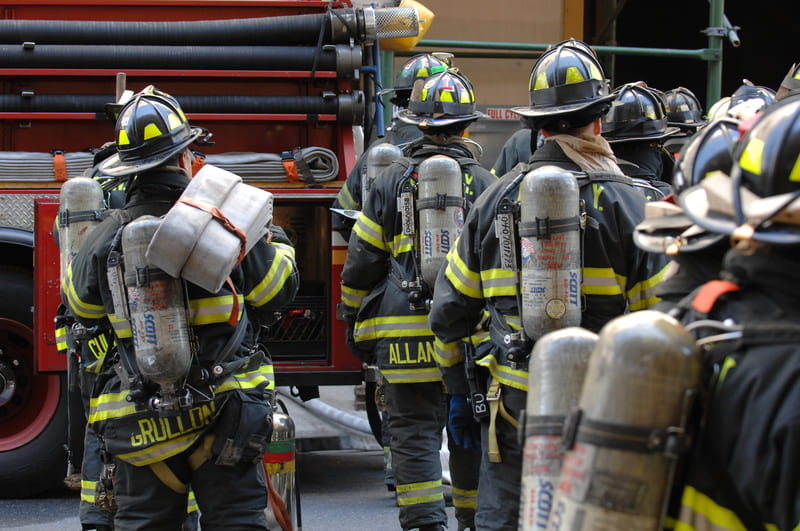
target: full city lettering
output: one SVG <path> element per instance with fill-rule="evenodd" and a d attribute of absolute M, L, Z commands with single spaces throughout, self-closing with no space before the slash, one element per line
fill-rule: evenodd
<path fill-rule="evenodd" d="M 175 417 L 146 418 L 138 420 L 139 433 L 132 434 L 130 442 L 132 447 L 137 447 L 158 442 L 163 442 L 198 430 L 206 426 L 213 420 L 217 405 L 213 402 L 196 407 Z"/>
<path fill-rule="evenodd" d="M 416 353 L 413 352 L 413 347 L 408 343 L 391 343 L 389 346 L 389 364 L 402 365 L 420 363 L 429 363 L 433 361 L 434 349 L 433 343 L 429 341 L 427 342 L 417 342 Z"/>

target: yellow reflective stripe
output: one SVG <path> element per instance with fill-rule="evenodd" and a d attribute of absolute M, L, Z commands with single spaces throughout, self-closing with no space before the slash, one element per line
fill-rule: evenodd
<path fill-rule="evenodd" d="M 454 507 L 460 508 L 473 509 L 477 508 L 477 489 L 463 489 L 452 486 L 452 499 Z"/>
<path fill-rule="evenodd" d="M 359 238 L 382 251 L 387 251 L 389 250 L 384 240 L 383 228 L 377 223 L 371 220 L 362 212 L 358 217 L 353 230 Z"/>
<path fill-rule="evenodd" d="M 480 274 L 471 270 L 456 251 L 449 253 L 449 258 L 445 270 L 445 274 L 456 290 L 469 297 L 478 299 L 484 297 L 481 288 L 481 278 Z"/>
<path fill-rule="evenodd" d="M 122 338 L 132 338 L 132 327 L 130 321 L 126 319 L 117 318 L 115 314 L 108 314 L 107 317 L 111 324 L 117 337 Z"/>
<path fill-rule="evenodd" d="M 624 276 L 617 275 L 612 268 L 603 268 L 583 267 L 583 274 L 582 293 L 586 295 L 622 295 L 626 280 Z"/>
<path fill-rule="evenodd" d="M 187 513 L 195 512 L 199 510 L 199 507 L 193 490 L 189 490 L 187 509 Z"/>
<path fill-rule="evenodd" d="M 91 481 L 83 479 L 81 481 L 80 500 L 89 503 L 94 504 L 95 500 L 95 491 L 98 481 Z"/>
<path fill-rule="evenodd" d="M 234 374 L 223 382 L 217 389 L 217 394 L 237 389 L 252 389 L 266 383 L 266 389 L 274 389 L 274 367 L 270 364 L 265 364 L 252 371 Z"/>
<path fill-rule="evenodd" d="M 716 385 L 719 386 L 721 385 L 726 377 L 729 370 L 737 366 L 737 362 L 734 358 L 727 356 L 723 362 L 717 381 Z"/>
<path fill-rule="evenodd" d="M 434 357 L 438 365 L 445 367 L 451 367 L 463 361 L 464 357 L 459 346 L 459 342 L 457 341 L 447 343 L 443 343 L 437 336 L 434 340 L 434 344 L 435 348 Z"/>
<path fill-rule="evenodd" d="M 432 502 L 444 499 L 444 491 L 441 479 L 432 481 L 406 484 L 399 484 L 396 486 L 397 494 L 397 502 L 399 506 L 406 506 Z"/>
<path fill-rule="evenodd" d="M 653 293 L 654 288 L 663 280 L 670 265 L 668 265 L 648 279 L 636 283 L 627 293 L 629 306 L 632 311 L 649 308 L 653 306 L 661 299 Z"/>
<path fill-rule="evenodd" d="M 117 457 L 135 466 L 140 466 L 149 465 L 166 459 L 184 451 L 192 445 L 198 439 L 201 434 L 200 432 L 194 432 L 163 442 L 165 443 L 155 444 L 146 448 L 132 452 L 117 454 Z"/>
<path fill-rule="evenodd" d="M 280 291 L 291 274 L 294 268 L 294 262 L 292 258 L 286 255 L 280 247 L 275 248 L 276 253 L 271 266 L 264 278 L 245 296 L 245 300 L 254 307 L 259 307 L 264 305 L 273 299 Z"/>
<path fill-rule="evenodd" d="M 342 302 L 347 306 L 355 308 L 360 308 L 362 302 L 364 297 L 369 294 L 369 290 L 361 290 L 353 288 L 341 283 L 342 297 Z"/>
<path fill-rule="evenodd" d="M 391 254 L 396 257 L 403 253 L 413 251 L 414 246 L 414 242 L 413 238 L 409 235 L 401 234 L 397 234 L 393 239 L 391 243 Z"/>
<path fill-rule="evenodd" d="M 294 246 L 279 242 L 271 242 L 270 244 L 278 251 L 283 255 L 289 258 L 293 262 L 295 262 L 296 254 Z"/>
<path fill-rule="evenodd" d="M 360 204 L 355 201 L 353 197 L 352 192 L 349 187 L 345 182 L 345 184 L 337 195 L 337 200 L 340 206 L 344 209 L 349 209 L 356 210 L 360 208 Z"/>
<path fill-rule="evenodd" d="M 67 326 L 60 326 L 62 327 L 57 327 L 55 331 L 56 347 L 59 353 L 64 353 L 67 349 L 68 346 L 66 341 L 67 337 Z"/>
<path fill-rule="evenodd" d="M 499 363 L 493 355 L 489 355 L 475 362 L 479 365 L 487 368 L 494 377 L 502 384 L 522 390 L 527 392 L 528 388 L 528 372 L 525 370 L 513 369 Z"/>
<path fill-rule="evenodd" d="M 415 315 L 407 316 L 378 317 L 364 320 L 356 323 L 354 333 L 354 340 L 361 341 L 383 338 L 413 337 L 424 336 L 432 336 L 433 334 L 428 325 L 427 315 Z"/>
<path fill-rule="evenodd" d="M 489 269 L 481 272 L 481 280 L 483 287 L 483 297 L 486 298 L 504 296 L 515 296 L 518 292 L 518 278 L 515 272 L 502 269 Z"/>
<path fill-rule="evenodd" d="M 437 367 L 426 367 L 428 368 L 410 369 L 381 369 L 380 371 L 383 377 L 390 383 L 420 383 L 441 381 L 441 373 Z"/>
<path fill-rule="evenodd" d="M 228 321 L 234 308 L 233 300 L 233 294 L 220 296 L 194 299 L 189 301 L 189 317 L 191 325 L 204 325 L 216 323 L 223 323 Z M 239 318 L 242 312 L 244 299 L 241 295 L 237 294 L 237 298 L 239 303 Z"/>
<path fill-rule="evenodd" d="M 748 531 L 734 512 L 718 505 L 707 496 L 690 486 L 685 486 L 682 495 L 680 517 L 675 526 L 675 531 L 695 531 L 699 530 L 718 531 Z"/>
<path fill-rule="evenodd" d="M 109 419 L 122 417 L 136 413 L 137 409 L 135 404 L 126 400 L 129 391 L 123 391 L 116 393 L 111 393 L 103 394 L 98 397 L 90 398 L 90 412 L 88 422 L 91 423 Z"/>
<path fill-rule="evenodd" d="M 68 304 L 74 313 L 79 316 L 89 319 L 102 319 L 106 314 L 104 306 L 92 304 L 81 301 L 74 288 L 72 266 L 70 265 L 68 269 L 67 277 L 63 286 L 62 284 L 62 291 L 66 296 Z"/>

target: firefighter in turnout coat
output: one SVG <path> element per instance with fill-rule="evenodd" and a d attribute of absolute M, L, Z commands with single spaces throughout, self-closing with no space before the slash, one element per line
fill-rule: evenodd
<path fill-rule="evenodd" d="M 114 529 L 179 529 L 186 516 L 187 496 L 191 487 L 202 514 L 202 529 L 266 529 L 267 492 L 262 461 L 272 430 L 270 401 L 274 383 L 271 361 L 254 340 L 260 317 L 267 320 L 275 310 L 291 301 L 299 285 L 292 246 L 279 227 L 270 226 L 270 236 L 258 240 L 231 273 L 229 280 L 216 294 L 185 281 L 190 333 L 194 349 L 184 388 L 192 398 L 166 414 L 157 408 L 159 387 L 140 374 L 134 354 L 131 320 L 117 318 L 109 278 L 109 255 L 119 250 L 118 239 L 123 226 L 144 215 L 162 216 L 172 207 L 190 181 L 193 154 L 188 148 L 204 131 L 190 126 L 175 99 L 150 86 L 134 97 L 122 110 L 115 129 L 118 153 L 100 164 L 102 173 L 112 176 L 130 176 L 125 206 L 100 223 L 72 262 L 63 289 L 71 309 L 82 324 L 114 331 L 116 371 L 95 386 L 88 419 L 100 439 L 105 465 L 100 483 L 117 504 Z"/>
<path fill-rule="evenodd" d="M 447 522 L 439 452 L 447 416 L 448 397 L 433 357 L 433 335 L 427 324 L 427 315 L 438 265 L 433 274 L 423 272 L 423 260 L 434 244 L 442 257 L 453 246 L 466 209 L 495 179 L 473 156 L 462 136 L 466 126 L 483 115 L 476 111 L 473 88 L 466 77 L 450 69 L 415 84 L 407 112 L 399 114 L 401 119 L 417 124 L 425 135 L 405 149 L 406 157 L 394 162 L 379 176 L 355 225 L 342 275 L 342 295 L 349 327 L 351 350 L 368 363 L 376 363 L 387 383 L 385 391 L 400 523 L 403 529 L 437 530 L 445 528 Z M 451 454 L 450 469 L 453 479 L 453 497 L 460 529 L 472 528 L 479 455 L 474 448 L 459 448 L 449 436 Z M 432 161 L 456 169 L 449 182 L 457 191 L 424 196 L 423 168 Z M 426 227 L 422 220 L 427 213 L 443 212 L 452 223 L 450 227 Z M 409 208 L 398 208 L 398 198 L 407 199 Z M 424 235 L 437 232 L 436 243 Z"/>
<path fill-rule="evenodd" d="M 518 528 L 522 448 L 517 433 L 520 410 L 525 407 L 528 384 L 527 355 L 533 344 L 520 330 L 520 275 L 506 266 L 502 257 L 514 251 L 519 264 L 519 245 L 500 236 L 515 234 L 514 221 L 504 226 L 498 214 L 501 203 L 508 204 L 513 213 L 520 198 L 520 181 L 529 170 L 550 165 L 576 174 L 587 219 L 582 237 L 582 279 L 576 283 L 575 291 L 582 301 L 581 326 L 595 332 L 611 319 L 626 312 L 648 308 L 658 300 L 651 293 L 662 277 L 666 259 L 640 251 L 633 243 L 631 235 L 644 213 L 645 197 L 617 167 L 609 146 L 600 135 L 601 119 L 612 97 L 596 58 L 571 46 L 559 46 L 545 53 L 534 66 L 530 80 L 531 106 L 515 109 L 520 114 L 533 117 L 547 139 L 534 153 L 527 165 L 520 165 L 504 176 L 478 199 L 470 212 L 457 245 L 437 281 L 429 323 L 436 337 L 436 357 L 446 385 L 452 393 L 485 395 L 488 405 L 481 423 L 482 464 L 476 519 L 476 528 L 513 531 Z M 487 306 L 489 314 L 490 340 L 465 351 L 460 340 L 478 325 Z"/>

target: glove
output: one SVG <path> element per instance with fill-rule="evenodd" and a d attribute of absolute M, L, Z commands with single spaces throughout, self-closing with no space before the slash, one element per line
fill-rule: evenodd
<path fill-rule="evenodd" d="M 448 434 L 456 444 L 464 448 L 471 449 L 479 451 L 481 447 L 480 440 L 480 424 L 474 419 L 471 405 L 468 403 L 466 395 L 461 394 L 451 395 L 447 426 Z"/>

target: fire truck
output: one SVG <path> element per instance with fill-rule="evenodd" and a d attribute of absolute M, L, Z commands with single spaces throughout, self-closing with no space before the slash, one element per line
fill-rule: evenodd
<path fill-rule="evenodd" d="M 206 162 L 239 174 L 245 182 L 274 193 L 274 222 L 285 229 L 294 242 L 302 282 L 297 297 L 266 332 L 279 386 L 292 386 L 312 396 L 316 386 L 361 384 L 364 375 L 361 362 L 345 348 L 345 323 L 337 318 L 339 277 L 346 253 L 346 242 L 331 229 L 329 207 L 354 164 L 363 134 L 375 121 L 375 80 L 379 73 L 378 43 L 385 38 L 409 38 L 419 32 L 417 7 L 378 8 L 354 7 L 350 0 L 31 0 L 3 5 L 0 20 L 0 276 L 0 498 L 28 496 L 61 484 L 65 475 L 67 434 L 78 442 L 83 436 L 83 411 L 79 401 L 71 400 L 66 357 L 55 348 L 54 318 L 60 301 L 59 251 L 54 238 L 61 184 L 91 168 L 95 151 L 113 138 L 114 123 L 106 109 L 125 90 L 137 91 L 151 84 L 177 98 L 192 125 L 209 129 L 214 143 L 201 149 Z"/>

